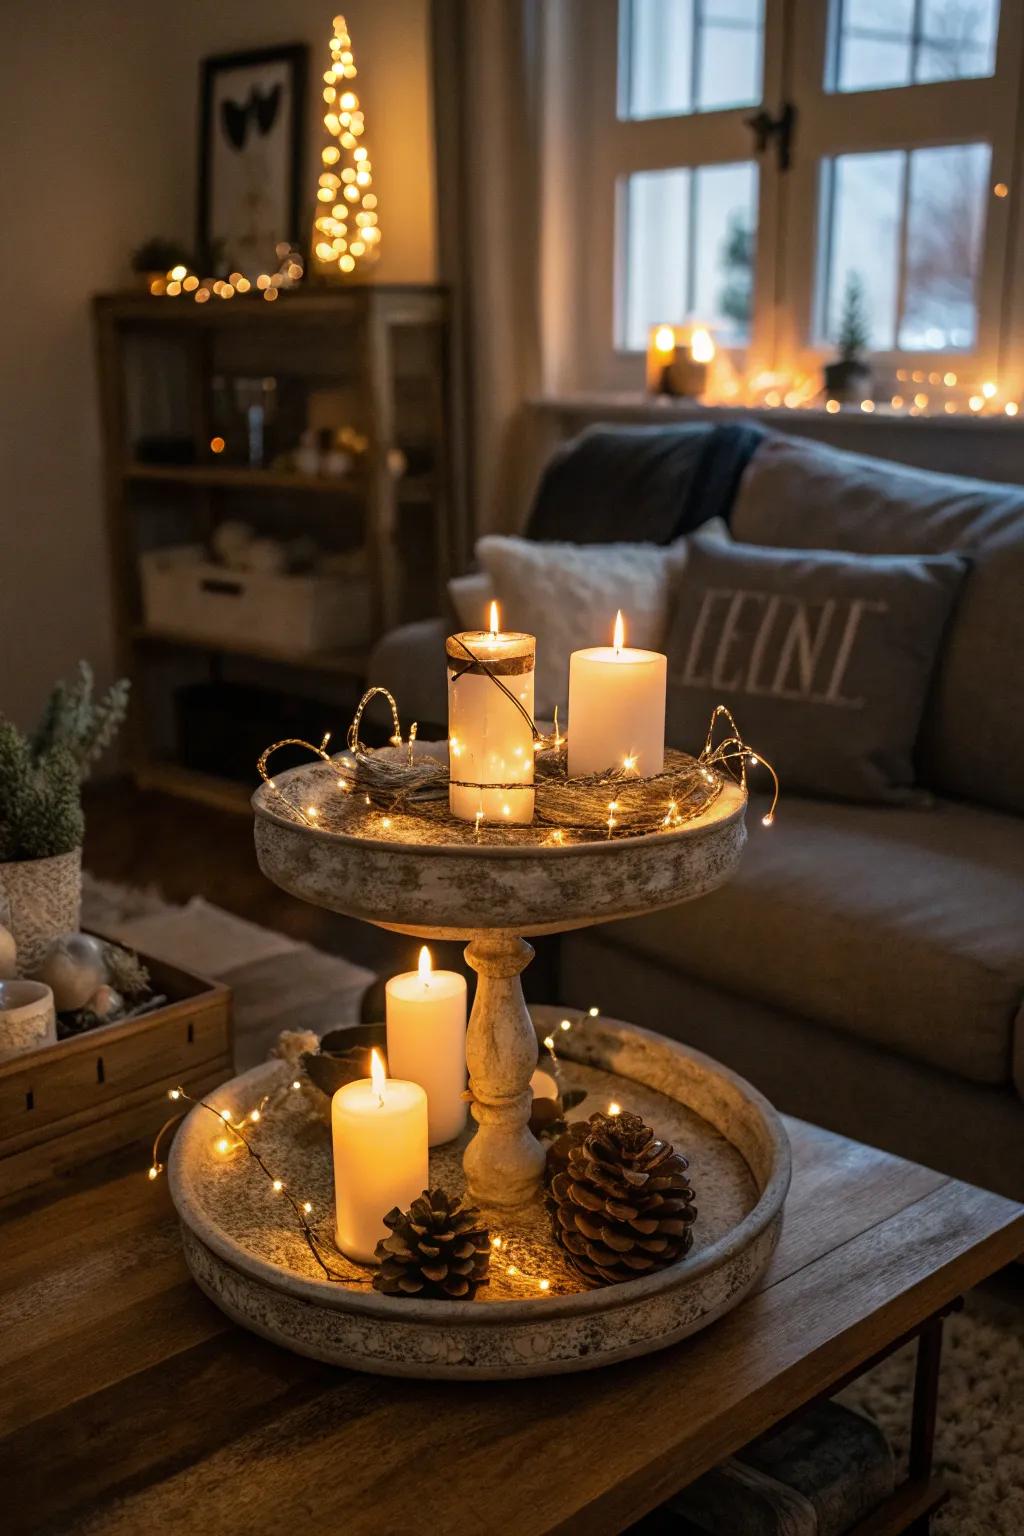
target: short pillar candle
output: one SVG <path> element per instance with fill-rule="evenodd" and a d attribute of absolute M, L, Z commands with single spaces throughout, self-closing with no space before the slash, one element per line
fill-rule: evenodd
<path fill-rule="evenodd" d="M 429 1186 L 428 1117 L 426 1092 L 418 1084 L 386 1077 L 379 1053 L 371 1052 L 371 1077 L 343 1085 L 332 1098 L 332 1129 L 337 1248 L 356 1263 L 374 1263 L 376 1243 L 388 1235 L 383 1218 L 394 1206 L 404 1210 Z"/>
<path fill-rule="evenodd" d="M 421 948 L 418 969 L 392 977 L 386 985 L 387 1052 L 390 1070 L 398 1077 L 418 1084 L 426 1091 L 428 1107 L 428 1139 L 431 1147 L 455 1139 L 465 1128 L 468 1106 L 464 1096 L 467 1084 L 466 1047 L 467 1011 L 467 988 L 464 976 L 449 970 L 433 971 L 429 949 Z"/>
<path fill-rule="evenodd" d="M 570 659 L 567 773 L 571 777 L 582 777 L 624 767 L 642 777 L 649 777 L 663 770 L 667 664 L 665 654 L 625 646 L 622 613 L 616 616 L 612 646 L 596 647 L 573 652 Z"/>
<path fill-rule="evenodd" d="M 528 634 L 500 632 L 496 604 L 491 604 L 491 630 L 460 633 L 449 637 L 446 644 L 449 711 L 450 808 L 453 816 L 470 821 L 531 823 L 534 811 L 534 738 L 533 734 L 535 638 Z"/>

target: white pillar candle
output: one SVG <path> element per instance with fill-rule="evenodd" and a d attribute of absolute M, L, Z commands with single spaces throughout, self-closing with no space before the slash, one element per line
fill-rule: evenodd
<path fill-rule="evenodd" d="M 395 1206 L 405 1210 L 429 1185 L 427 1095 L 418 1084 L 387 1077 L 377 1050 L 371 1053 L 371 1077 L 343 1085 L 332 1097 L 332 1127 L 337 1246 L 355 1262 L 374 1263 L 376 1243 L 389 1234 L 382 1218 Z"/>
<path fill-rule="evenodd" d="M 440 1145 L 458 1136 L 465 1127 L 467 1106 L 463 1096 L 467 1083 L 466 1048 L 467 990 L 465 977 L 453 971 L 433 971 L 429 950 L 425 946 L 420 950 L 419 970 L 398 975 L 386 982 L 387 1051 L 390 1070 L 398 1077 L 418 1084 L 426 1091 L 428 1106 L 428 1137 L 430 1146 Z"/>
<path fill-rule="evenodd" d="M 450 784 L 450 808 L 453 815 L 469 821 L 531 823 L 534 809 L 534 749 L 533 736 L 535 640 L 531 635 L 500 632 L 496 603 L 491 604 L 491 629 L 449 636 L 446 646 L 448 673 Z M 513 697 L 509 697 L 495 681 L 495 676 Z M 486 663 L 494 674 L 489 676 L 481 663 Z M 488 788 L 489 784 L 513 787 Z"/>
<path fill-rule="evenodd" d="M 667 663 L 665 654 L 625 647 L 622 612 L 616 618 L 612 646 L 573 651 L 570 660 L 567 774 L 571 777 L 586 776 L 625 766 L 643 778 L 659 773 L 664 765 L 664 745 Z"/>
<path fill-rule="evenodd" d="M 530 1086 L 534 1099 L 540 1098 L 553 1100 L 557 1100 L 560 1096 L 559 1084 L 550 1073 L 538 1068 L 532 1074 Z"/>

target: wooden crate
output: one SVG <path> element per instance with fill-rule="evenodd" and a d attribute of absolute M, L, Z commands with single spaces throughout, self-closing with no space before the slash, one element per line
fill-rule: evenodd
<path fill-rule="evenodd" d="M 173 1111 L 166 1091 L 179 1084 L 195 1097 L 211 1090 L 233 1074 L 231 989 L 141 954 L 155 990 L 171 999 L 167 1005 L 135 1019 L 112 1023 L 0 1062 L 0 1200 L 75 1169 L 88 1160 L 155 1133 Z"/>

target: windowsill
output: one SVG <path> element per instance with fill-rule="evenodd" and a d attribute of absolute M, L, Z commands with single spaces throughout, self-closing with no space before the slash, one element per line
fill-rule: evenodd
<path fill-rule="evenodd" d="M 776 426 L 784 431 L 788 423 L 818 423 L 841 427 L 849 423 L 861 428 L 884 428 L 917 432 L 923 429 L 976 432 L 1011 432 L 1024 426 L 1024 413 L 1017 417 L 962 412 L 912 416 L 883 406 L 870 413 L 853 406 L 831 414 L 822 408 L 705 406 L 694 400 L 649 396 L 636 392 L 595 392 L 533 397 L 527 402 L 531 409 L 544 413 L 592 418 L 608 414 L 618 421 L 656 422 L 705 420 L 716 423 L 751 419 Z"/>

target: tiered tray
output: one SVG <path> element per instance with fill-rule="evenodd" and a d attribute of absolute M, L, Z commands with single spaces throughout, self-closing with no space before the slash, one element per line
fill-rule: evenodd
<path fill-rule="evenodd" d="M 655 1034 L 613 1020 L 589 1018 L 564 1038 L 561 1071 L 566 1084 L 587 1089 L 587 1098 L 573 1114 L 584 1116 L 614 1100 L 643 1116 L 689 1156 L 699 1212 L 692 1251 L 683 1262 L 639 1280 L 587 1292 L 562 1262 L 539 1194 L 515 1211 L 487 1212 L 491 1229 L 504 1245 L 491 1281 L 472 1302 L 424 1302 L 382 1296 L 367 1286 L 325 1280 L 286 1210 L 243 1152 L 226 1159 L 215 1147 L 220 1135 L 211 1114 L 194 1108 L 175 1140 L 169 1171 L 172 1196 L 181 1217 L 187 1262 L 200 1287 L 233 1319 L 267 1338 L 320 1360 L 381 1374 L 449 1378 L 525 1377 L 589 1369 L 664 1347 L 699 1330 L 738 1303 L 756 1283 L 776 1245 L 790 1176 L 788 1140 L 776 1112 L 753 1087 L 708 1058 Z M 314 1205 L 320 1235 L 330 1242 L 333 1222 L 331 1154 L 322 1096 L 309 1089 L 285 1097 L 280 1111 L 261 1126 L 259 1148 L 272 1167 Z M 223 1086 L 211 1102 L 241 1115 L 289 1073 L 282 1063 L 267 1063 Z M 431 1181 L 461 1189 L 461 1144 L 454 1143 L 431 1154 Z M 546 1034 L 562 1016 L 554 1009 L 538 1009 L 536 1027 Z"/>
<path fill-rule="evenodd" d="M 216 1126 L 206 1111 L 193 1111 L 175 1144 L 170 1186 L 183 1221 L 188 1261 L 198 1282 L 230 1315 L 259 1332 L 320 1359 L 389 1374 L 468 1377 L 539 1374 L 584 1369 L 661 1347 L 700 1328 L 741 1299 L 761 1274 L 777 1239 L 789 1176 L 789 1150 L 779 1118 L 761 1095 L 722 1066 L 661 1036 L 600 1018 L 557 1036 L 572 1084 L 588 1091 L 579 1117 L 615 1102 L 636 1111 L 691 1158 L 699 1214 L 692 1253 L 660 1273 L 596 1291 L 584 1291 L 557 1254 L 543 1206 L 544 1149 L 529 1130 L 530 1078 L 538 1057 L 535 1023 L 525 1007 L 519 975 L 534 953 L 524 938 L 634 915 L 699 897 L 727 880 L 745 844 L 745 792 L 729 780 L 699 817 L 653 834 L 557 844 L 538 826 L 513 843 L 489 841 L 464 822 L 419 834 L 414 814 L 385 817 L 356 794 L 326 832 L 289 807 L 314 807 L 326 784 L 322 764 L 278 776 L 254 795 L 258 860 L 269 878 L 303 900 L 416 936 L 467 939 L 466 960 L 480 974 L 466 1044 L 476 1134 L 431 1156 L 431 1178 L 454 1193 L 464 1187 L 504 1242 L 494 1279 L 472 1302 L 422 1302 L 380 1296 L 367 1285 L 326 1281 L 264 1182 L 215 1153 Z M 260 1127 L 293 1189 L 300 1180 L 330 1239 L 333 1207 L 329 1137 L 305 1093 Z M 281 1070 L 270 1064 L 227 1084 L 217 1106 L 245 1113 Z M 561 1017 L 539 1010 L 542 1034 Z"/>

